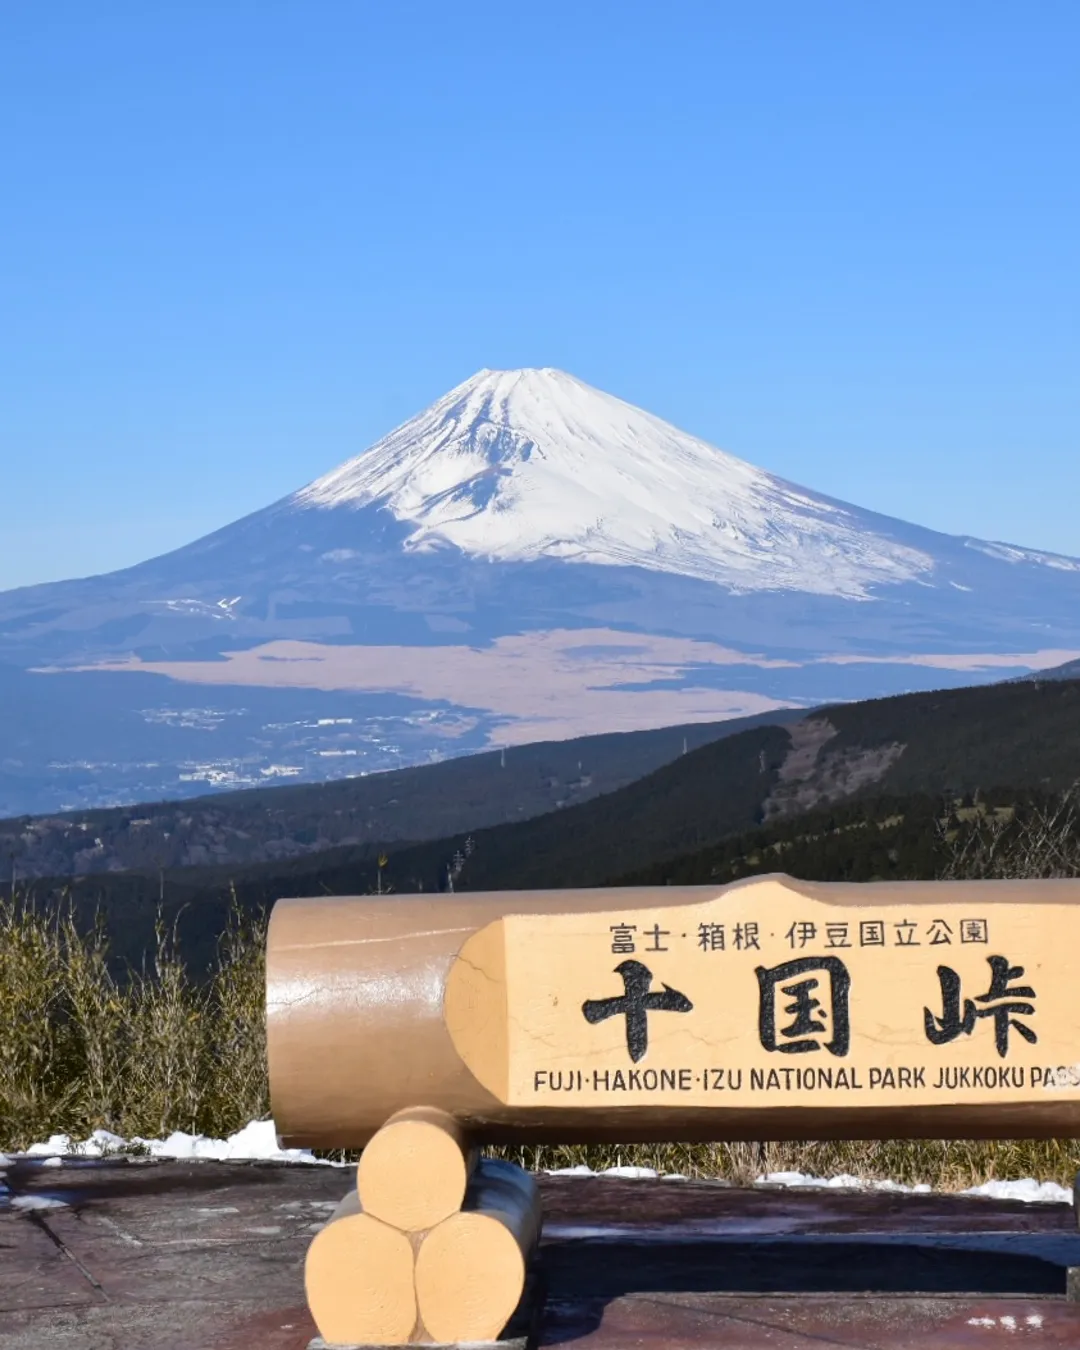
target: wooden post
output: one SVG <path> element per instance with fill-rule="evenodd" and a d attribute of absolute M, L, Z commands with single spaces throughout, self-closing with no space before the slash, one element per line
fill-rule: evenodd
<path fill-rule="evenodd" d="M 374 1136 L 363 1151 L 357 1170 L 357 1190 L 363 1211 L 407 1233 L 430 1229 L 461 1208 L 477 1155 L 461 1126 L 451 1115 L 433 1108 L 415 1107 L 396 1113 Z"/>
<path fill-rule="evenodd" d="M 356 1197 L 350 1195 L 324 1228 L 316 1234 L 306 1253 L 304 1277 L 308 1306 L 322 1339 L 332 1345 L 402 1345 L 413 1338 L 417 1321 L 413 1247 L 407 1235 L 360 1211 Z"/>
<path fill-rule="evenodd" d="M 534 1178 L 513 1164 L 485 1158 L 476 1171 L 461 1211 L 443 1220 L 421 1239 L 416 1260 L 415 1283 L 420 1322 L 431 1339 L 442 1344 L 495 1340 L 511 1318 L 523 1295 L 529 1258 L 539 1236 L 541 1215 L 539 1193 Z"/>
<path fill-rule="evenodd" d="M 541 1215 L 539 1193 L 534 1179 L 515 1164 L 485 1158 L 474 1167 L 453 1208 L 425 1229 L 403 1230 L 363 1210 L 361 1188 L 351 1190 L 310 1244 L 305 1263 L 305 1283 L 308 1305 L 322 1340 L 329 1345 L 388 1345 L 496 1340 L 518 1307 L 525 1288 L 528 1260 L 539 1238 Z M 393 1163 L 387 1175 L 379 1165 L 367 1173 L 379 1197 L 391 1197 L 391 1178 L 403 1176 L 396 1163 L 410 1156 L 429 1178 L 436 1178 L 439 1162 L 449 1162 L 451 1172 L 458 1170 L 447 1142 L 461 1137 L 444 1128 L 440 1113 L 418 1108 L 395 1117 L 374 1138 L 364 1156 L 378 1143 L 377 1161 Z M 411 1200 L 401 1210 L 414 1223 L 418 1214 Z M 417 1140 L 430 1144 L 433 1157 L 422 1157 Z M 397 1146 L 408 1133 L 414 1134 L 403 1154 Z M 457 1150 L 458 1164 L 469 1155 Z"/>

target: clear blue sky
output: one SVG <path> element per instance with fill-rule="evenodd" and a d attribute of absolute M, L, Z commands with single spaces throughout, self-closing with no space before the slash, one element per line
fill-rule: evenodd
<path fill-rule="evenodd" d="M 353 454 L 478 368 L 550 364 L 633 401 L 751 461 L 828 494 L 939 528 L 1080 554 L 1080 11 L 1078 0 L 678 3 L 262 0 L 54 1 L 5 5 L 0 20 L 0 509 L 0 587 L 108 570 L 181 544 L 280 496 Z"/>

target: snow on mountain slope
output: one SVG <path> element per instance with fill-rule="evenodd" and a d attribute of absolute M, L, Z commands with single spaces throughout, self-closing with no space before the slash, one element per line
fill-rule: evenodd
<path fill-rule="evenodd" d="M 293 508 L 358 508 L 378 503 L 413 528 L 404 545 L 409 552 L 427 552 L 449 544 L 474 557 L 500 561 L 551 559 L 615 566 L 636 566 L 717 583 L 737 592 L 788 589 L 849 599 L 866 599 L 870 585 L 914 581 L 934 569 L 932 556 L 868 528 L 860 513 L 783 481 L 635 407 L 554 369 L 480 372 L 364 452 L 286 499 Z"/>

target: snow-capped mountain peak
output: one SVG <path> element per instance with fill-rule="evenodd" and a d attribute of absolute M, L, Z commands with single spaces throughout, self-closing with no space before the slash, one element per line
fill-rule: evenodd
<path fill-rule="evenodd" d="M 449 543 L 468 555 L 502 562 L 557 558 L 572 562 L 640 567 L 704 579 L 739 591 L 787 589 L 852 598 L 865 598 L 871 585 L 915 580 L 934 568 L 930 555 L 874 531 L 856 508 L 846 508 L 767 473 L 623 401 L 553 368 L 479 372 L 367 450 L 288 498 L 287 507 L 327 509 L 380 505 L 412 529 L 405 547 L 420 553 Z"/>
<path fill-rule="evenodd" d="M 168 553 L 116 573 L 36 586 L 0 595 L 0 706 L 0 812 L 10 814 L 184 796 L 212 788 L 362 773 L 500 745 L 683 724 L 998 679 L 1075 663 L 1080 652 L 1080 559 L 927 529 L 798 487 L 556 370 L 482 371 L 356 458 L 309 486 Z"/>

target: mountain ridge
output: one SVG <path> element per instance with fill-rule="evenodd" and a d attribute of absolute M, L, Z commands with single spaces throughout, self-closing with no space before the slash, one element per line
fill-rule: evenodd
<path fill-rule="evenodd" d="M 1080 658 L 1080 561 L 1015 545 L 940 534 L 793 485 L 563 373 L 544 369 L 475 375 L 364 452 L 274 503 L 177 550 L 116 573 L 0 594 L 0 683 L 12 710 L 0 733 L 0 805 L 13 813 L 177 796 L 284 775 L 314 781 L 513 744 L 718 719 L 1023 675 Z M 103 710 L 97 723 L 72 715 L 83 704 Z"/>
<path fill-rule="evenodd" d="M 705 743 L 614 791 L 530 819 L 468 829 L 422 842 L 369 842 L 251 866 L 209 866 L 41 878 L 27 887 L 40 903 L 71 900 L 87 923 L 100 906 L 121 957 L 138 963 L 152 936 L 159 899 L 167 922 L 178 919 L 181 945 L 200 965 L 211 959 L 233 897 L 250 914 L 286 896 L 399 891 L 551 889 L 676 881 L 719 885 L 737 875 L 807 866 L 820 878 L 873 880 L 923 876 L 939 862 L 935 823 L 952 798 L 1010 803 L 1021 797 L 1054 797 L 1075 785 L 1080 754 L 1080 681 L 1050 680 L 916 694 L 818 709 L 789 725 L 762 725 Z M 797 846 L 780 857 L 772 844 L 787 840 Z"/>

